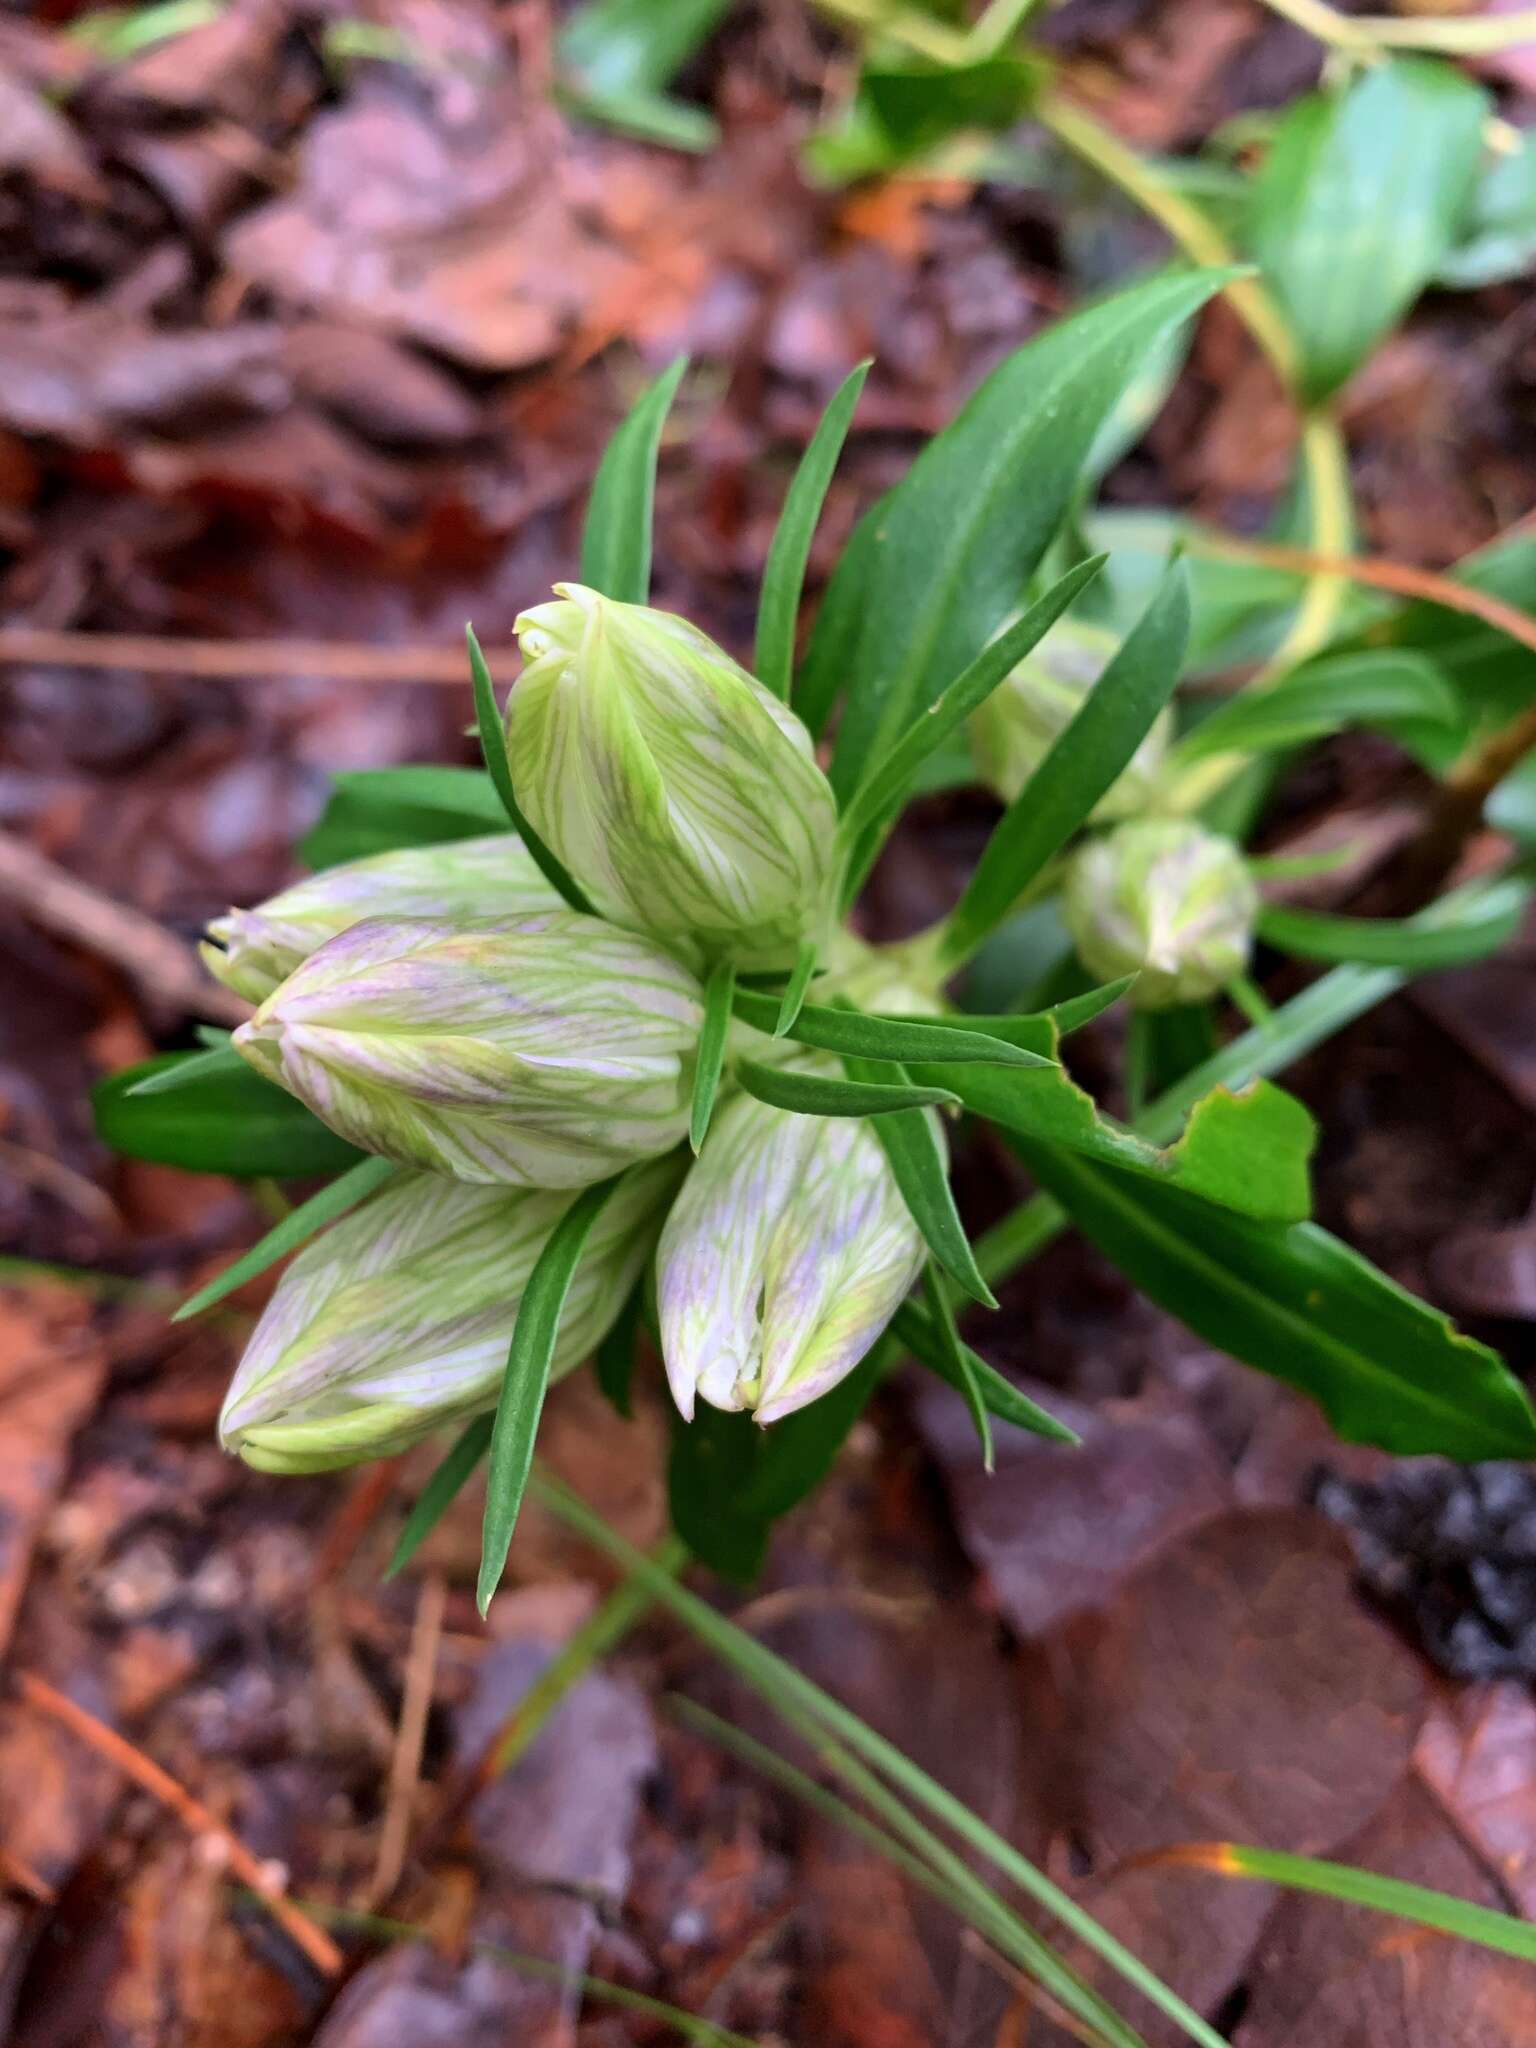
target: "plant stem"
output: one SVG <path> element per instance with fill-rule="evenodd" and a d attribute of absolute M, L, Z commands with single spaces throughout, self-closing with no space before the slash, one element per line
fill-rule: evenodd
<path fill-rule="evenodd" d="M 1324 0 L 1264 0 L 1271 10 L 1332 47 L 1355 52 L 1368 59 L 1379 54 L 1381 40 L 1371 34 L 1361 21 L 1341 14 Z"/>

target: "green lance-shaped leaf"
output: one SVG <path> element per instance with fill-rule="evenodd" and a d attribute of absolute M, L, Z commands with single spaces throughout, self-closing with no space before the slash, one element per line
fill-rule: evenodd
<path fill-rule="evenodd" d="M 801 943 L 799 952 L 783 993 L 773 1028 L 773 1037 L 782 1039 L 790 1034 L 804 1004 L 810 984 L 817 970 L 819 948 L 814 940 L 806 940 Z"/>
<path fill-rule="evenodd" d="M 562 99 L 572 102 L 578 112 L 607 121 L 621 131 L 679 148 L 704 150 L 719 140 L 715 121 L 704 110 L 668 97 L 663 90 L 708 38 L 729 7 L 726 0 L 587 0 L 566 18 L 557 41 Z"/>
<path fill-rule="evenodd" d="M 337 1173 L 359 1162 L 359 1150 L 336 1135 L 299 1102 L 252 1071 L 237 1054 L 165 1054 L 104 1078 L 92 1089 L 91 1102 L 96 1131 L 105 1144 L 122 1154 L 192 1171 L 244 1178 L 297 1178 Z M 167 1092 L 144 1092 L 144 1082 L 165 1080 L 175 1083 Z M 195 1062 L 197 1072 L 184 1074 Z"/>
<path fill-rule="evenodd" d="M 787 1034 L 789 1041 L 823 1050 L 877 1060 L 936 1060 L 990 1063 L 1031 1068 L 1055 1063 L 1049 1054 L 973 1027 L 969 1019 L 957 1018 L 941 1022 L 901 1017 L 874 1016 L 857 1010 L 805 1004 Z M 743 1022 L 765 1033 L 773 1033 L 779 1006 L 775 997 L 738 986 L 734 998 L 734 1012 Z M 1023 1020 L 1008 1019 L 1000 1021 L 1012 1029 Z"/>
<path fill-rule="evenodd" d="M 706 961 L 729 956 L 743 971 L 786 972 L 829 928 L 835 858 L 835 802 L 808 733 L 795 714 L 687 620 L 646 606 L 616 602 L 583 585 L 562 584 L 554 601 L 526 610 L 516 622 L 526 665 L 508 706 L 510 769 L 529 819 L 605 916 Z"/>
<path fill-rule="evenodd" d="M 560 909 L 561 898 L 515 832 L 502 832 L 379 853 L 327 869 L 296 884 L 251 910 L 234 909 L 211 922 L 201 955 L 211 974 L 253 1002 L 260 1003 L 324 942 L 368 917 L 433 918 L 463 923 Z"/>
<path fill-rule="evenodd" d="M 967 1376 L 992 1416 L 1066 1446 L 1080 1443 L 1078 1435 L 1032 1400 L 977 1353 L 962 1342 L 963 1364 L 957 1365 L 928 1312 L 916 1301 L 908 1300 L 891 1320 L 890 1336 L 922 1364 L 964 1395 L 968 1394 Z"/>
<path fill-rule="evenodd" d="M 387 1580 L 399 1575 L 444 1516 L 489 1449 L 494 1423 L 494 1413 L 474 1417 L 435 1468 L 408 1516 L 384 1575 Z"/>
<path fill-rule="evenodd" d="M 644 604 L 649 595 L 656 468 L 663 426 L 688 362 L 681 356 L 663 373 L 634 406 L 611 439 L 594 481 L 583 530 L 580 560 L 582 582 L 607 597 L 627 604 Z"/>
<path fill-rule="evenodd" d="M 207 1310 L 293 1252 L 317 1232 L 353 1208 L 401 1171 L 392 1161 L 380 1158 L 365 1158 L 287 1214 L 257 1244 L 189 1298 L 174 1312 L 173 1321 L 185 1320 Z"/>
<path fill-rule="evenodd" d="M 856 366 L 833 396 L 797 468 L 768 553 L 760 591 L 753 668 L 761 684 L 782 701 L 789 701 L 793 674 L 795 638 L 805 572 L 817 521 L 871 364 L 869 359 Z"/>
<path fill-rule="evenodd" d="M 698 1155 L 707 1133 L 721 1079 L 735 987 L 735 969 L 728 960 L 717 963 L 704 987 L 704 1012 L 694 1076 L 689 1129 L 690 1148 Z"/>
<path fill-rule="evenodd" d="M 1227 752 L 1264 752 L 1285 749 L 1355 727 L 1390 731 L 1408 721 L 1440 727 L 1455 725 L 1459 710 L 1457 695 L 1439 667 L 1426 657 L 1407 650 L 1383 649 L 1336 655 L 1306 663 L 1272 686 L 1244 690 L 1226 700 L 1176 745 L 1176 765 Z"/>
<path fill-rule="evenodd" d="M 701 986 L 689 971 L 651 941 L 564 909 L 472 927 L 422 919 L 364 921 L 329 941 L 299 967 L 236 1033 L 234 1044 L 252 1066 L 309 1105 L 334 1130 L 370 1152 L 470 1182 L 544 1188 L 581 1186 L 672 1148 L 687 1131 L 694 1058 L 703 1018 Z"/>
<path fill-rule="evenodd" d="M 1106 558 L 1100 554 L 1072 569 L 981 653 L 928 707 L 880 762 L 874 764 L 848 802 L 839 821 L 839 835 L 850 854 L 896 812 L 912 790 L 922 765 L 969 720 L 1051 628 L 1098 572 Z M 855 874 L 868 865 L 868 848 L 854 859 Z"/>
<path fill-rule="evenodd" d="M 1509 941 L 1520 927 L 1530 896 L 1530 885 L 1512 878 L 1497 886 L 1459 918 L 1428 923 L 1417 917 L 1399 920 L 1326 915 L 1268 906 L 1258 915 L 1258 935 L 1268 944 L 1299 957 L 1333 963 L 1395 968 L 1414 974 L 1460 965 L 1484 958 Z"/>
<path fill-rule="evenodd" d="M 995 1470 L 995 1452 L 985 1394 L 973 1363 L 974 1356 L 961 1340 L 945 1284 L 936 1267 L 930 1261 L 924 1272 L 924 1297 L 929 1313 L 929 1327 L 943 1360 L 942 1375 L 960 1390 L 977 1433 L 985 1472 L 990 1475 Z"/>
<path fill-rule="evenodd" d="M 1347 1246 L 1312 1224 L 1272 1225 L 1245 1218 L 1013 1133 L 1008 1138 L 1035 1178 L 1062 1204 L 1078 1227 L 1149 1296 L 1215 1346 L 1313 1396 L 1341 1436 L 1404 1455 L 1435 1454 L 1464 1459 L 1530 1457 L 1536 1450 L 1536 1422 L 1524 1393 L 1495 1352 L 1456 1331 L 1444 1316 L 1396 1285 Z"/>
<path fill-rule="evenodd" d="M 788 1067 L 775 1067 L 742 1058 L 736 1065 L 737 1076 L 748 1093 L 764 1103 L 804 1116 L 856 1117 L 938 1106 L 958 1107 L 959 1098 L 947 1089 L 901 1082 L 842 1079 Z"/>
<path fill-rule="evenodd" d="M 1187 577 L 1181 563 L 1169 568 L 1150 605 L 1105 669 L 1078 712 L 995 829 L 963 895 L 945 927 L 945 956 L 953 965 L 965 961 L 1008 914 L 1019 897 L 1082 824 L 1131 759 L 1174 689 L 1188 640 L 1190 613 Z"/>
<path fill-rule="evenodd" d="M 1309 95 L 1287 110 L 1254 184 L 1245 237 L 1300 344 L 1302 397 L 1315 402 L 1337 390 L 1403 315 L 1452 249 L 1471 207 L 1488 102 L 1487 94 L 1451 64 L 1418 58 L 1395 58 L 1360 70 L 1346 86 Z"/>
<path fill-rule="evenodd" d="M 549 1237 L 531 1273 L 518 1308 L 490 1445 L 490 1465 L 476 1600 L 482 1617 L 500 1581 L 524 1494 L 567 1297 L 593 1226 L 618 1186 L 618 1178 L 585 1189 L 570 1206 Z"/>
<path fill-rule="evenodd" d="M 845 799 L 906 728 L 979 653 L 1016 605 L 1073 499 L 1083 464 L 1100 427 L 1148 354 L 1226 280 L 1228 272 L 1209 271 L 1165 276 L 1133 287 L 1057 325 L 1009 357 L 980 387 L 955 421 L 925 448 L 907 477 L 860 527 L 830 586 L 798 690 L 813 725 L 840 685 L 847 693 L 832 773 L 834 788 Z"/>
<path fill-rule="evenodd" d="M 385 769 L 350 771 L 336 776 L 322 817 L 296 846 L 300 860 L 315 871 L 405 848 L 444 844 L 506 830 L 506 809 L 487 771 L 435 765 L 414 765 Z"/>
<path fill-rule="evenodd" d="M 872 1118 L 871 1126 L 884 1150 L 905 1203 L 936 1263 L 972 1298 L 989 1307 L 996 1307 L 996 1300 L 979 1271 L 954 1202 L 941 1138 L 929 1110 L 907 1109 Z M 844 1054 L 844 1064 L 851 1081 L 871 1083 L 881 1080 L 881 1070 L 867 1061 Z"/>
<path fill-rule="evenodd" d="M 490 778 L 513 828 L 529 854 L 556 893 L 575 911 L 590 912 L 591 906 L 580 887 L 526 819 L 516 797 L 507 756 L 507 747 L 489 669 L 472 626 L 465 626 L 481 750 Z"/>

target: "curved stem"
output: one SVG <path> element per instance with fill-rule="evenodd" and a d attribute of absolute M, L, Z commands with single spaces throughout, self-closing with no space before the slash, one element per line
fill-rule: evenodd
<path fill-rule="evenodd" d="M 1353 544 L 1353 508 L 1347 449 L 1337 419 L 1324 407 L 1305 414 L 1301 439 L 1301 461 L 1308 488 L 1312 554 L 1324 557 L 1346 556 Z M 1271 683 L 1318 651 L 1330 638 L 1346 593 L 1347 579 L 1334 570 L 1312 572 L 1301 607 L 1285 639 L 1255 680 L 1257 686 Z"/>

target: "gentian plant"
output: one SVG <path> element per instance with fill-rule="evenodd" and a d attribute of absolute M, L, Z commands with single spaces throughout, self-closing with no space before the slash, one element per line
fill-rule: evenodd
<path fill-rule="evenodd" d="M 470 635 L 484 770 L 408 769 L 346 778 L 307 848 L 315 876 L 209 928 L 208 967 L 256 1008 L 230 1039 L 114 1077 L 97 1092 L 102 1132 L 125 1150 L 228 1173 L 332 1177 L 182 1312 L 196 1311 L 294 1250 L 234 1376 L 220 1426 L 225 1446 L 263 1469 L 312 1473 L 459 1431 L 405 1527 L 402 1561 L 488 1454 L 482 1608 L 500 1580 L 550 1379 L 591 1360 L 623 1413 L 637 1353 L 658 1349 L 677 1412 L 670 1489 L 678 1532 L 706 1560 L 743 1579 L 756 1571 L 772 1521 L 815 1483 L 883 1376 L 908 1354 L 958 1389 L 989 1452 L 993 1422 L 1073 1439 L 967 1344 L 955 1318 L 1069 1220 L 1206 1339 L 1313 1396 L 1342 1435 L 1399 1452 L 1508 1457 L 1536 1449 L 1532 1412 L 1501 1361 L 1308 1220 L 1312 1116 L 1266 1077 L 1416 971 L 1490 949 L 1520 917 L 1528 887 L 1513 870 L 1388 927 L 1265 907 L 1234 796 L 1263 764 L 1350 718 L 1433 721 L 1447 711 L 1434 675 L 1318 686 L 1315 671 L 1270 677 L 1200 721 L 1173 708 L 1193 624 L 1190 568 L 1169 560 L 1133 606 L 1082 538 L 1085 484 L 1142 368 L 1227 276 L 1193 270 L 1154 277 L 1068 320 L 1008 358 L 851 535 L 796 668 L 797 619 L 810 540 L 865 371 L 837 393 L 795 476 L 767 563 L 750 670 L 688 621 L 648 606 L 657 444 L 682 366 L 644 395 L 613 441 L 594 485 L 577 578 L 533 599 L 516 626 L 524 666 L 503 713 Z M 1004 807 L 959 899 L 939 925 L 892 946 L 860 936 L 859 891 L 913 795 L 978 778 Z M 985 1123 L 1043 1191 L 972 1246 L 949 1186 L 948 1155 L 970 1119 Z M 1068 1074 L 1062 1042 L 1117 1004 L 1126 1016 L 1128 1122 L 1108 1115 Z M 1255 940 L 1343 964 L 1272 1014 L 1247 977 Z"/>

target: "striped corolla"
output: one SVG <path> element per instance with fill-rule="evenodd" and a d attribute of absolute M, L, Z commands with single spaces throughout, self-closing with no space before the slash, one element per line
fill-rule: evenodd
<path fill-rule="evenodd" d="M 741 1094 L 718 1110 L 703 1149 L 670 1211 L 657 1252 L 658 1307 L 664 1360 L 674 1400 L 684 1417 L 691 1420 L 697 1395 L 722 1410 L 750 1410 L 765 1424 L 807 1405 L 847 1376 L 875 1343 L 921 1270 L 925 1249 L 875 1133 L 864 1119 L 796 1115 Z"/>
<path fill-rule="evenodd" d="M 366 1151 L 470 1182 L 544 1188 L 582 1187 L 674 1146 L 686 1130 L 701 1011 L 701 989 L 694 974 L 657 945 L 594 918 L 563 910 L 515 919 L 462 925 L 435 920 L 367 920 L 326 943 L 306 960 L 234 1035 L 234 1045 L 255 1068 L 297 1096 L 334 1131 Z"/>
<path fill-rule="evenodd" d="M 560 907 L 561 901 L 514 832 L 509 831 L 446 843 L 390 851 L 338 865 L 305 879 L 251 910 L 233 909 L 211 923 L 200 953 L 216 979 L 258 1004 L 323 943 L 366 918 L 431 917 L 449 921 L 514 917 Z"/>
<path fill-rule="evenodd" d="M 1133 822 L 1085 843 L 1070 861 L 1062 895 L 1062 914 L 1083 964 L 1104 981 L 1137 974 L 1128 998 L 1136 1008 L 1154 1009 L 1198 1001 L 1219 991 L 1247 968 L 1259 903 L 1258 889 L 1236 843 L 1190 821 Z"/>
<path fill-rule="evenodd" d="M 803 942 L 821 942 L 828 930 L 835 855 L 836 804 L 802 721 L 685 619 L 643 606 L 614 602 L 579 584 L 560 584 L 556 600 L 522 613 L 516 627 L 526 665 L 509 698 L 507 752 L 517 797 L 529 820 L 608 918 L 688 949 L 691 957 L 765 971 L 792 965 Z"/>
<path fill-rule="evenodd" d="M 466 1185 L 428 1173 L 405 1172 L 302 1251 L 289 1267 L 255 1329 L 228 1392 L 218 1428 L 224 1446 L 263 1470 L 315 1471 L 394 1454 L 430 1433 L 494 1406 L 500 1389 L 518 1306 L 539 1253 L 575 1194 Z M 600 1212 L 574 1276 L 556 1339 L 552 1371 L 563 1374 L 588 1356 L 616 1317 L 654 1244 L 659 1218 L 681 1169 L 674 1158 L 632 1169 Z"/>

